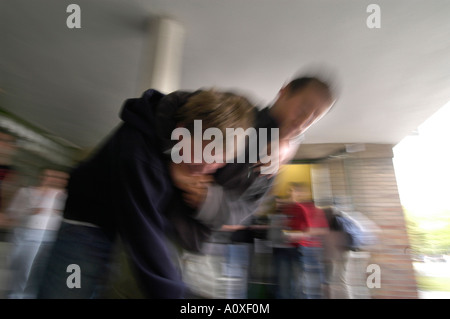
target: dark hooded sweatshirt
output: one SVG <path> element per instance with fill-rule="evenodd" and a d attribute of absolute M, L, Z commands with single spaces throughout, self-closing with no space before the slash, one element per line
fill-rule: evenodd
<path fill-rule="evenodd" d="M 183 296 L 184 286 L 172 261 L 167 246 L 167 233 L 171 229 L 163 212 L 173 193 L 173 188 L 169 175 L 166 157 L 163 155 L 161 142 L 156 133 L 155 124 L 158 120 L 155 113 L 155 107 L 164 95 L 154 90 L 148 90 L 139 98 L 129 99 L 125 103 L 120 116 L 123 122 L 92 156 L 73 170 L 68 185 L 68 195 L 64 215 L 66 219 L 91 223 L 101 227 L 112 240 L 119 234 L 135 267 L 137 277 L 147 295 L 154 298 L 179 298 Z"/>

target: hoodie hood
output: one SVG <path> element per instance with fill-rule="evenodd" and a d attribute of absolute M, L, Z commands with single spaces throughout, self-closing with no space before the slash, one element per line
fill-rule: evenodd
<path fill-rule="evenodd" d="M 172 131 L 176 128 L 175 114 L 179 108 L 186 103 L 189 97 L 197 92 L 176 91 L 167 95 L 153 89 L 149 89 L 143 93 L 142 97 L 129 99 L 125 103 L 121 112 L 120 117 L 123 121 L 137 129 L 152 139 L 157 139 L 161 147 L 163 152 L 170 151 L 175 142 L 171 140 Z"/>
<path fill-rule="evenodd" d="M 172 134 L 173 130 L 177 128 L 177 123 L 175 119 L 175 116 L 179 108 L 185 104 L 191 96 L 201 91 L 192 92 L 182 91 L 176 91 L 169 94 L 163 98 L 161 100 L 155 108 L 156 116 L 157 120 L 155 124 L 155 128 L 157 136 L 161 143 L 163 150 L 166 154 L 170 154 L 170 150 L 178 142 L 171 139 Z"/>
<path fill-rule="evenodd" d="M 135 128 L 150 137 L 155 137 L 154 127 L 156 122 L 156 118 L 155 107 L 159 102 L 165 95 L 160 92 L 156 90 L 151 89 L 144 92 L 141 98 L 133 98 L 126 100 L 124 104 L 120 114 L 120 118 L 127 124 Z"/>

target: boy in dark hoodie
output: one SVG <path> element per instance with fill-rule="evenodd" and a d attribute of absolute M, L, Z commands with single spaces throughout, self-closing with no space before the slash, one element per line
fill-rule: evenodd
<path fill-rule="evenodd" d="M 202 120 L 202 129 L 217 128 L 225 135 L 226 128 L 240 127 L 245 130 L 253 124 L 254 108 L 245 98 L 234 94 L 209 91 L 199 91 L 183 95 L 185 101 L 174 109 L 169 118 L 165 117 L 166 111 L 157 107 L 168 97 L 155 90 L 148 90 L 139 98 L 127 100 L 121 113 L 122 124 L 118 128 L 89 159 L 81 163 L 71 174 L 68 186 L 68 196 L 64 212 L 64 217 L 37 298 L 95 298 L 101 296 L 109 271 L 114 242 L 119 238 L 131 261 L 139 282 L 146 296 L 150 298 L 183 298 L 184 288 L 178 271 L 173 263 L 168 242 L 172 227 L 165 214 L 168 205 L 172 200 L 174 189 L 170 172 L 174 164 L 166 152 L 167 142 L 158 131 L 165 127 L 183 127 L 193 134 L 194 120 Z M 195 176 L 197 184 L 208 183 L 208 175 L 224 164 L 215 162 L 209 163 L 203 161 L 199 163 L 183 163 L 183 169 L 187 169 L 190 175 Z M 191 141 L 204 146 L 204 140 Z M 228 159 L 229 154 L 224 154 L 224 158 Z"/>

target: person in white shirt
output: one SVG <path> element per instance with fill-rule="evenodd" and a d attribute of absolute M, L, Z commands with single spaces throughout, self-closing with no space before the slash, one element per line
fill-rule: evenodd
<path fill-rule="evenodd" d="M 46 257 L 54 241 L 62 219 L 62 213 L 66 198 L 65 188 L 68 176 L 65 172 L 49 169 L 44 169 L 40 185 L 36 187 L 24 187 L 18 190 L 7 210 L 9 217 L 16 221 L 17 226 L 13 231 L 13 235 L 11 240 L 12 248 L 9 258 L 9 266 L 12 272 L 12 279 L 10 283 L 10 292 L 8 296 L 9 299 L 23 299 L 35 298 L 37 283 L 40 278 L 40 273 L 46 262 Z"/>

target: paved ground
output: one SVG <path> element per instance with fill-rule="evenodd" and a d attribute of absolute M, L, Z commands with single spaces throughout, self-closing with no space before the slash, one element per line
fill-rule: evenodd
<path fill-rule="evenodd" d="M 418 294 L 419 292 L 419 298 L 422 299 L 450 299 L 450 290 L 449 292 L 435 291 L 420 291 L 419 289 Z"/>
<path fill-rule="evenodd" d="M 437 277 L 450 277 L 450 262 L 414 262 L 414 268 L 417 273 L 424 276 Z M 424 299 L 450 299 L 450 291 L 419 291 L 419 298 Z"/>

